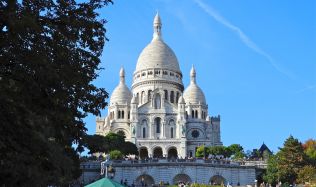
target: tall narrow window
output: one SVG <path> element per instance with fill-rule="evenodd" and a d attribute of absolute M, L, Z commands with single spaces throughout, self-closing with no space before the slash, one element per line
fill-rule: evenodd
<path fill-rule="evenodd" d="M 168 100 L 168 91 L 166 90 L 164 90 L 165 99 Z"/>
<path fill-rule="evenodd" d="M 141 137 L 146 138 L 146 129 L 147 128 L 143 127 L 143 134 L 142 132 L 143 136 Z"/>
<path fill-rule="evenodd" d="M 161 120 L 158 116 L 158 118 L 155 118 L 156 132 L 156 133 L 160 133 L 161 129 L 160 126 L 161 126 L 160 122 L 161 124 Z"/>
<path fill-rule="evenodd" d="M 194 110 L 192 110 L 191 115 L 193 119 L 194 117 Z"/>
<path fill-rule="evenodd" d="M 130 111 L 128 111 L 128 119 L 130 119 Z"/>
<path fill-rule="evenodd" d="M 140 100 L 139 93 L 136 94 L 136 95 L 138 103 L 140 102 Z"/>
<path fill-rule="evenodd" d="M 157 94 L 155 95 L 154 106 L 155 109 L 160 109 L 161 107 L 161 99 L 160 94 Z"/>
<path fill-rule="evenodd" d="M 122 118 L 121 117 L 121 111 L 118 111 L 118 119 Z"/>
<path fill-rule="evenodd" d="M 198 111 L 196 109 L 195 114 L 195 118 L 198 118 Z"/>
<path fill-rule="evenodd" d="M 170 102 L 173 103 L 174 103 L 174 91 L 171 91 L 170 96 Z"/>
<path fill-rule="evenodd" d="M 177 92 L 176 97 L 176 101 L 175 101 L 177 104 L 180 96 L 179 92 Z"/>
<path fill-rule="evenodd" d="M 124 111 L 122 110 L 121 114 L 121 118 L 124 119 Z"/>
<path fill-rule="evenodd" d="M 151 94 L 152 90 L 148 90 L 148 102 L 151 98 Z"/>
<path fill-rule="evenodd" d="M 174 131 L 173 127 L 171 127 L 170 132 L 170 137 L 173 138 L 174 138 L 174 132 L 172 131 Z"/>
<path fill-rule="evenodd" d="M 141 99 L 140 103 L 143 104 L 145 101 L 145 92 L 143 90 L 141 93 Z"/>

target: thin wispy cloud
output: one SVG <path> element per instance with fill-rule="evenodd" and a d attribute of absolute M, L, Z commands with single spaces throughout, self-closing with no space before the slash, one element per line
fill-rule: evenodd
<path fill-rule="evenodd" d="M 316 89 L 316 85 L 309 85 L 305 87 L 304 88 L 299 90 L 294 93 L 298 94 L 303 93 L 303 92 Z"/>
<path fill-rule="evenodd" d="M 227 19 L 222 16 L 214 9 L 210 6 L 206 4 L 201 0 L 194 0 L 201 9 L 206 13 L 213 18 L 218 22 L 237 34 L 240 39 L 244 44 L 255 52 L 262 56 L 266 58 L 271 65 L 279 72 L 283 74 L 292 79 L 294 79 L 294 76 L 290 72 L 283 68 L 278 64 L 276 62 L 272 56 L 262 49 L 254 42 L 237 26 L 228 21 Z"/>

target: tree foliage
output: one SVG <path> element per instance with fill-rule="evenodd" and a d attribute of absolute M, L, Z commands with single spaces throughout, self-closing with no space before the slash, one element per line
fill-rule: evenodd
<path fill-rule="evenodd" d="M 310 165 L 307 165 L 303 167 L 298 173 L 298 177 L 297 182 L 302 183 L 308 182 L 312 182 L 312 181 L 316 182 L 316 168 L 314 166 Z"/>
<path fill-rule="evenodd" d="M 316 140 L 310 139 L 306 141 L 303 145 L 304 151 L 309 158 L 310 158 L 313 163 L 314 166 L 316 166 Z"/>
<path fill-rule="evenodd" d="M 121 151 L 117 150 L 114 150 L 110 151 L 109 155 L 110 153 L 110 158 L 114 160 L 118 160 L 123 158 L 123 155 Z"/>
<path fill-rule="evenodd" d="M 277 167 L 279 175 L 279 179 L 283 182 L 287 182 L 291 184 L 293 184 L 295 181 L 297 177 L 299 170 L 303 168 L 306 163 L 307 159 L 306 155 L 304 153 L 302 145 L 299 141 L 292 136 L 290 136 L 284 143 L 284 145 L 277 154 L 278 156 L 278 163 Z"/>
<path fill-rule="evenodd" d="M 98 153 L 98 152 L 107 153 L 114 150 L 119 150 L 122 154 L 126 155 L 131 154 L 138 155 L 138 150 L 135 144 L 131 143 L 132 142 L 125 141 L 125 136 L 124 136 L 120 134 L 113 133 L 109 133 L 105 136 L 95 135 L 86 135 L 85 138 L 85 144 L 84 144 L 89 150 L 89 154 Z"/>
<path fill-rule="evenodd" d="M 264 180 L 270 183 L 275 183 L 279 181 L 285 184 L 292 184 L 295 182 L 307 182 L 306 179 L 311 179 L 315 174 L 312 173 L 315 171 L 315 166 L 312 166 L 310 160 L 304 151 L 303 145 L 297 139 L 291 136 L 285 140 L 284 145 L 280 150 L 275 156 L 270 156 L 268 160 L 268 164 L 267 171 L 264 177 Z"/>
<path fill-rule="evenodd" d="M 278 170 L 277 166 L 278 162 L 277 155 L 271 155 L 268 160 L 267 163 L 267 169 L 265 175 L 263 177 L 264 181 L 266 181 L 268 183 L 273 185 L 274 186 L 277 182 L 278 184 L 279 179 L 278 174 Z"/>
<path fill-rule="evenodd" d="M 213 146 L 207 147 L 203 145 L 198 147 L 196 153 L 196 157 L 204 157 L 204 153 L 207 158 L 208 156 L 209 155 L 222 155 L 227 158 L 233 156 L 233 159 L 241 159 L 245 157 L 245 154 L 241 145 L 237 144 L 232 144 L 232 145 L 225 147 L 227 146 Z"/>
<path fill-rule="evenodd" d="M 106 106 L 105 100 L 108 96 L 105 90 L 97 87 L 91 83 L 98 75 L 100 58 L 106 38 L 104 25 L 105 21 L 98 18 L 97 10 L 107 4 L 111 0 L 95 0 L 79 3 L 73 0 L 40 1 L 36 0 L 0 0 L 0 113 L 0 164 L 0 185 L 13 186 L 36 186 L 61 185 L 66 184 L 78 177 L 80 173 L 78 152 L 82 151 L 82 141 L 86 131 L 83 119 L 88 113 L 99 115 L 100 109 Z M 78 147 L 73 148 L 74 142 Z"/>

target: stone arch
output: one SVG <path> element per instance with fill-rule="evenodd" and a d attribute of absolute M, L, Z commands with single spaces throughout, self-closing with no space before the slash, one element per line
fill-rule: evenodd
<path fill-rule="evenodd" d="M 145 174 L 138 176 L 136 179 L 136 186 L 148 186 L 148 187 L 153 185 L 154 184 L 155 184 L 154 178 L 151 176 L 147 174 Z"/>
<path fill-rule="evenodd" d="M 210 184 L 215 185 L 219 185 L 224 184 L 225 185 L 226 184 L 226 180 L 223 176 L 219 175 L 215 175 L 211 177 L 209 181 Z"/>
<path fill-rule="evenodd" d="M 167 155 L 168 159 L 176 159 L 178 156 L 177 148 L 173 146 L 172 146 L 168 148 L 167 151 Z"/>
<path fill-rule="evenodd" d="M 161 147 L 157 146 L 153 148 L 153 157 L 156 158 L 162 158 L 163 156 L 163 152 Z"/>
<path fill-rule="evenodd" d="M 148 158 L 148 151 L 147 147 L 140 147 L 139 150 L 139 155 L 140 159 L 144 159 Z"/>
<path fill-rule="evenodd" d="M 129 131 L 125 130 L 127 129 L 120 128 L 118 128 L 113 131 L 113 132 L 117 134 L 123 135 L 124 132 L 124 136 L 127 138 L 130 136 Z"/>
<path fill-rule="evenodd" d="M 186 174 L 177 174 L 173 179 L 173 184 L 178 184 L 180 182 L 188 183 L 192 183 L 192 181 L 190 177 Z"/>

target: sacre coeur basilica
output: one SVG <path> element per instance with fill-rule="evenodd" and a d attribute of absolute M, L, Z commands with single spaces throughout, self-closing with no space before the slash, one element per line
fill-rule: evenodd
<path fill-rule="evenodd" d="M 198 84 L 197 70 L 192 66 L 190 73 L 190 84 L 185 87 L 182 81 L 183 76 L 176 56 L 172 49 L 164 42 L 162 35 L 162 21 L 157 12 L 153 24 L 153 37 L 151 41 L 142 51 L 138 58 L 135 70 L 133 74 L 131 89 L 125 84 L 125 72 L 122 67 L 119 73 L 119 82 L 110 97 L 107 117 L 96 118 L 96 134 L 104 136 L 111 132 L 124 134 L 127 141 L 134 143 L 139 149 L 139 160 L 135 161 L 131 160 L 115 161 L 108 160 L 102 163 L 101 170 L 110 166 L 115 168 L 115 175 L 111 177 L 118 182 L 123 180 L 129 184 L 150 186 L 161 183 L 175 184 L 181 181 L 188 183 L 194 182 L 208 184 L 212 183 L 235 184 L 245 185 L 254 183 L 256 176 L 256 167 L 252 165 L 247 165 L 236 163 L 223 159 L 218 160 L 214 159 L 195 159 L 195 153 L 198 146 L 215 146 L 222 145 L 220 127 L 220 116 L 209 116 L 208 111 L 208 104 L 202 89 Z M 87 163 L 82 165 L 82 169 L 89 168 L 85 170 L 81 178 L 87 182 L 94 180 L 100 175 L 100 163 L 95 164 Z"/>
<path fill-rule="evenodd" d="M 220 134 L 220 117 L 210 117 L 208 114 L 208 105 L 204 94 L 202 90 L 198 85 L 196 69 L 193 66 L 190 73 L 190 84 L 185 88 L 182 81 L 183 76 L 176 56 L 172 49 L 165 43 L 162 37 L 162 23 L 158 14 L 154 17 L 153 29 L 154 27 L 153 39 L 143 50 L 139 56 L 133 76 L 133 82 L 130 90 L 125 83 L 125 73 L 122 67 L 119 73 L 120 82 L 111 95 L 108 110 L 108 115 L 104 118 L 98 118 L 96 124 L 96 134 L 105 135 L 110 132 L 116 133 L 120 132 L 125 134 L 127 140 L 133 142 L 138 146 L 141 157 L 194 157 L 196 148 L 203 144 L 207 146 L 222 145 Z"/>

